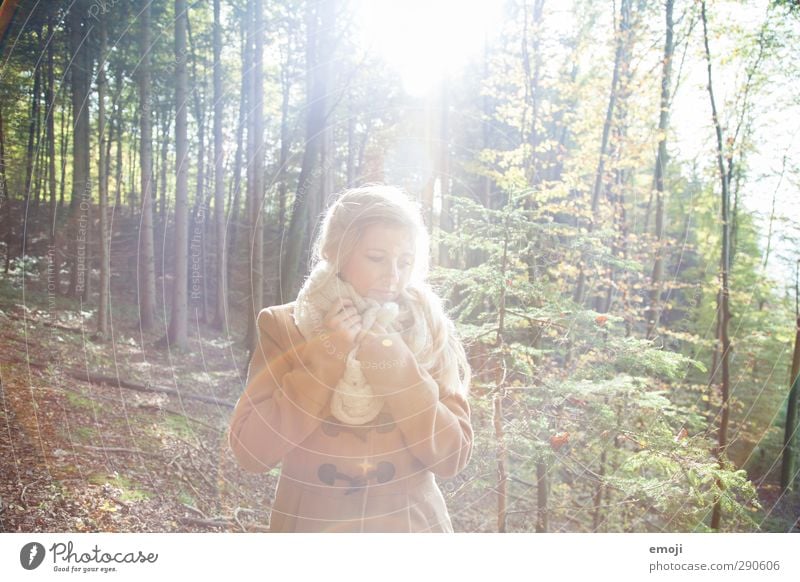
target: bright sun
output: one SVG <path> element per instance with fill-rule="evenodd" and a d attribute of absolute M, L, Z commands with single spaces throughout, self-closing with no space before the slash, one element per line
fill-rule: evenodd
<path fill-rule="evenodd" d="M 480 54 L 486 36 L 494 34 L 499 26 L 503 3 L 495 0 L 405 0 L 401 1 L 379 0 L 357 0 L 357 12 L 366 48 L 379 54 L 402 75 L 405 90 L 412 95 L 421 96 L 425 94 L 450 71 L 464 65 L 470 58 Z"/>

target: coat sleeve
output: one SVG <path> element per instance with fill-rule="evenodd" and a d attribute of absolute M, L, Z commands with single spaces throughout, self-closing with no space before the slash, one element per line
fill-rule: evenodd
<path fill-rule="evenodd" d="M 264 472 L 276 466 L 288 452 L 301 443 L 319 426 L 321 412 L 330 397 L 331 371 L 336 362 L 326 362 L 324 350 L 316 350 L 317 357 L 312 359 L 292 357 L 291 352 L 296 346 L 281 346 L 277 340 L 280 336 L 279 323 L 270 307 L 261 311 L 258 316 L 259 344 L 255 349 L 249 365 L 246 389 L 237 401 L 232 417 L 228 434 L 229 445 L 241 467 L 252 473 Z"/>
<path fill-rule="evenodd" d="M 404 442 L 414 456 L 436 475 L 445 478 L 454 477 L 465 468 L 471 457 L 473 442 L 473 431 L 470 420 L 470 407 L 465 397 L 457 393 L 440 396 L 439 385 L 429 373 L 415 365 L 413 373 L 416 378 L 408 387 L 389 392 L 387 397 L 393 412 L 394 419 L 402 433 Z"/>

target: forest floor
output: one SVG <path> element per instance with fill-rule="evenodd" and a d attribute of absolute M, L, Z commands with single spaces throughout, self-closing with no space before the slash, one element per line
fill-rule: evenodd
<path fill-rule="evenodd" d="M 76 303 L 59 296 L 48 296 L 42 282 L 27 276 L 25 285 L 12 275 L 0 276 L 0 474 L 0 532 L 135 532 L 266 531 L 277 471 L 257 476 L 240 470 L 227 447 L 226 430 L 231 410 L 243 388 L 247 355 L 240 345 L 201 325 L 194 326 L 188 350 L 178 353 L 160 344 L 159 334 L 140 334 L 134 309 L 120 303 L 113 308 L 113 333 L 102 341 L 94 336 L 93 318 Z M 126 295 L 122 290 L 111 299 Z"/>

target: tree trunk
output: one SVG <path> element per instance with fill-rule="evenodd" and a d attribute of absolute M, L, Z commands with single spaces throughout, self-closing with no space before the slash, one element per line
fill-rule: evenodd
<path fill-rule="evenodd" d="M 283 303 L 293 300 L 299 289 L 301 276 L 305 273 L 308 251 L 310 247 L 310 221 L 318 218 L 318 211 L 322 209 L 322 203 L 314 198 L 314 168 L 318 160 L 325 121 L 325 112 L 327 89 L 322 69 L 318 65 L 321 58 L 330 58 L 329 54 L 321 55 L 322 47 L 329 45 L 324 37 L 331 34 L 332 23 L 320 23 L 317 8 L 323 14 L 333 13 L 323 6 L 334 0 L 325 0 L 315 6 L 308 5 L 306 14 L 307 24 L 307 108 L 305 149 L 290 221 L 285 254 L 281 264 L 280 293 L 279 301 Z"/>
<path fill-rule="evenodd" d="M 239 110 L 236 139 L 236 148 L 233 167 L 233 179 L 231 184 L 232 200 L 229 206 L 229 218 L 228 222 L 230 234 L 227 238 L 230 242 L 228 248 L 226 269 L 227 273 L 227 281 L 231 284 L 233 274 L 236 264 L 233 257 L 237 256 L 238 239 L 240 215 L 241 181 L 241 172 L 243 152 L 244 128 L 246 121 L 247 93 L 248 75 L 243 74 L 240 95 Z M 244 24 L 242 28 L 242 54 L 244 71 L 249 70 L 249 52 L 246 44 L 248 25 Z"/>
<path fill-rule="evenodd" d="M 197 128 L 197 140 L 198 144 L 197 155 L 195 192 L 194 203 L 190 221 L 192 237 L 190 242 L 191 266 L 191 287 L 190 302 L 194 309 L 195 319 L 207 320 L 205 278 L 205 226 L 208 208 L 206 204 L 205 187 L 205 161 L 206 155 L 205 134 L 206 128 L 205 99 L 201 99 L 199 88 L 200 80 L 197 71 L 197 59 L 191 27 L 191 23 L 187 18 L 187 30 L 192 72 L 192 92 Z M 199 308 L 202 317 L 197 313 Z"/>
<path fill-rule="evenodd" d="M 27 223 L 30 219 L 29 212 L 33 174 L 34 153 L 39 148 L 35 148 L 36 142 L 36 135 L 38 131 L 40 88 L 41 78 L 41 68 L 37 67 L 34 72 L 34 81 L 32 94 L 31 113 L 29 124 L 29 132 L 26 153 L 26 160 L 25 164 L 26 170 L 23 195 L 25 202 L 23 220 L 27 224 L 23 225 L 20 242 L 20 257 L 25 257 L 28 233 Z M 39 45 L 41 45 L 41 31 L 39 30 L 37 35 L 39 39 Z"/>
<path fill-rule="evenodd" d="M 92 188 L 90 172 L 89 82 L 91 63 L 87 44 L 84 40 L 84 34 L 88 34 L 83 25 L 88 3 L 84 0 L 77 0 L 70 11 L 70 47 L 73 58 L 70 68 L 72 92 L 73 146 L 72 194 L 70 204 L 70 285 L 69 294 L 75 297 L 81 296 L 84 300 L 88 300 L 90 289 L 90 272 L 89 240 L 90 236 Z"/>
<path fill-rule="evenodd" d="M 650 306 L 647 317 L 647 328 L 646 339 L 652 339 L 660 318 L 660 303 L 663 285 L 664 235 L 665 227 L 664 198 L 665 194 L 664 179 L 668 157 L 667 148 L 667 133 L 669 121 L 670 90 L 672 61 L 674 49 L 673 38 L 673 12 L 674 0 L 666 0 L 665 10 L 666 26 L 666 36 L 662 68 L 660 108 L 658 136 L 659 134 L 658 150 L 655 164 L 654 181 L 656 196 L 656 218 L 655 222 L 656 252 L 651 280 L 651 289 Z"/>
<path fill-rule="evenodd" d="M 541 461 L 536 463 L 537 483 L 537 510 L 536 533 L 547 533 L 549 529 L 549 480 L 548 466 L 545 462 Z"/>
<path fill-rule="evenodd" d="M 214 208 L 216 240 L 216 287 L 214 324 L 217 329 L 222 329 L 225 321 L 226 293 L 225 229 L 223 152 L 223 100 L 221 50 L 222 40 L 222 26 L 220 20 L 220 0 L 214 0 L 213 49 L 214 66 L 213 70 L 214 114 Z"/>
<path fill-rule="evenodd" d="M 121 88 L 115 81 L 115 93 L 111 100 L 114 106 L 112 115 L 108 125 L 108 132 L 105 141 L 106 145 L 105 161 L 106 189 L 108 195 L 110 192 L 111 163 L 112 155 L 112 148 L 118 128 L 119 105 L 120 99 Z"/>
<path fill-rule="evenodd" d="M 169 344 L 179 349 L 185 349 L 188 343 L 187 316 L 188 309 L 187 298 L 188 206 L 187 202 L 188 186 L 188 170 L 187 99 L 186 41 L 188 16 L 186 0 L 175 0 L 175 69 L 176 85 L 175 100 L 176 114 L 175 131 L 176 153 L 176 196 L 174 250 L 175 254 L 174 271 L 174 284 L 172 296 L 172 308 L 168 336 Z"/>
<path fill-rule="evenodd" d="M 328 0 L 320 5 L 320 24 L 322 33 L 317 54 L 317 65 L 319 69 L 319 74 L 326 91 L 322 96 L 327 117 L 330 100 L 329 92 L 333 86 L 333 61 L 330 57 L 331 48 L 330 43 L 331 32 L 334 22 L 335 0 Z M 322 211 L 331 200 L 334 190 L 335 147 L 332 123 L 327 119 L 322 128 L 320 148 L 321 179 L 318 211 Z M 313 213 L 311 217 L 313 227 L 316 217 Z"/>
<path fill-rule="evenodd" d="M 105 161 L 106 151 L 104 146 L 106 79 L 105 72 L 106 64 L 106 18 L 104 14 L 100 17 L 99 28 L 100 40 L 99 69 L 97 78 L 98 92 L 98 150 L 99 154 L 98 163 L 99 209 L 100 275 L 99 303 L 97 325 L 97 335 L 101 338 L 108 336 L 109 318 L 110 280 L 110 258 L 108 216 L 107 178 Z"/>
<path fill-rule="evenodd" d="M 261 219 L 263 206 L 263 175 L 264 171 L 263 142 L 263 9 L 261 0 L 251 0 L 253 13 L 251 20 L 251 32 L 253 37 L 252 72 L 248 89 L 250 97 L 248 109 L 253 117 L 248 132 L 248 171 L 248 207 L 250 239 L 249 243 L 250 291 L 249 295 L 251 299 L 247 317 L 248 326 L 246 342 L 251 352 L 258 348 L 259 338 L 256 327 L 257 316 L 263 305 L 263 223 Z"/>
<path fill-rule="evenodd" d="M 115 123 L 117 125 L 116 144 L 115 184 L 115 208 L 120 210 L 121 215 L 123 183 L 122 177 L 123 165 L 123 131 L 124 121 L 123 106 L 119 102 Z M 122 69 L 117 70 L 116 80 L 116 84 L 121 87 L 123 83 L 122 74 Z"/>
<path fill-rule="evenodd" d="M 792 371 L 793 381 L 791 385 L 787 406 L 781 479 L 781 488 L 784 492 L 793 490 L 797 474 L 795 470 L 795 459 L 798 406 L 798 397 L 800 393 L 800 318 L 796 319 L 796 331 L 794 351 L 792 363 Z"/>
<path fill-rule="evenodd" d="M 501 286 L 498 302 L 498 324 L 495 345 L 495 353 L 499 355 L 501 361 L 496 370 L 496 386 L 494 390 L 493 405 L 493 422 L 496 444 L 496 459 L 498 471 L 497 496 L 497 529 L 499 533 L 505 533 L 507 523 L 507 484 L 508 480 L 507 459 L 507 448 L 504 435 L 503 400 L 506 394 L 506 389 L 504 385 L 504 371 L 506 367 L 503 354 L 505 315 L 505 286 Z M 503 253 L 501 268 L 501 280 L 505 280 L 508 261 L 508 251 L 509 239 L 508 224 L 506 219 L 504 232 Z"/>
<path fill-rule="evenodd" d="M 604 447 L 600 455 L 598 472 L 599 480 L 596 486 L 593 502 L 592 532 L 597 533 L 604 522 L 602 508 L 602 501 L 605 490 L 605 483 L 603 479 L 606 473 L 607 451 L 604 444 Z"/>
<path fill-rule="evenodd" d="M 63 207 L 65 198 L 66 173 L 67 159 L 67 133 L 66 126 L 71 123 L 71 118 L 72 112 L 71 108 L 63 107 L 62 110 L 60 126 L 60 150 L 59 155 L 61 170 L 61 176 L 59 192 L 59 207 Z"/>
<path fill-rule="evenodd" d="M 32 93 L 31 108 L 31 114 L 29 120 L 29 126 L 28 137 L 25 160 L 25 178 L 23 194 L 25 200 L 30 199 L 32 180 L 36 131 L 38 118 L 41 76 L 41 68 L 37 67 L 34 72 L 34 81 Z M 41 31 L 38 31 L 39 43 L 41 46 Z"/>
<path fill-rule="evenodd" d="M 539 96 L 540 90 L 539 86 L 542 61 L 540 48 L 541 28 L 544 4 L 544 0 L 534 0 L 533 17 L 532 45 L 534 56 L 533 68 L 531 68 L 531 61 L 528 46 L 529 42 L 528 27 L 528 9 L 527 2 L 523 3 L 523 32 L 522 53 L 523 69 L 525 73 L 525 95 L 521 131 L 522 137 L 529 145 L 529 153 L 526 157 L 525 166 L 526 176 L 530 185 L 535 186 L 540 182 L 539 169 L 539 163 L 537 157 L 537 149 L 541 141 L 537 128 L 539 113 L 540 100 Z M 528 131 L 526 119 L 529 106 L 531 110 L 530 130 Z"/>
<path fill-rule="evenodd" d="M 56 110 L 56 104 L 54 88 L 55 81 L 54 70 L 54 44 L 51 40 L 48 46 L 47 61 L 47 73 L 46 96 L 47 109 L 46 136 L 49 168 L 48 172 L 49 182 L 49 217 L 51 228 L 49 235 L 51 245 L 55 248 L 56 191 L 57 186 L 56 177 L 55 154 L 55 138 L 54 121 Z M 52 38 L 54 26 L 52 14 L 48 14 L 48 38 Z M 58 276 L 58 267 L 53 272 L 55 280 L 55 288 L 59 289 Z"/>
<path fill-rule="evenodd" d="M 795 469 L 795 449 L 797 427 L 798 399 L 800 395 L 800 309 L 798 309 L 798 301 L 800 297 L 800 272 L 800 259 L 797 264 L 795 288 L 795 314 L 796 320 L 795 341 L 791 368 L 790 389 L 787 405 L 781 477 L 781 491 L 785 493 L 794 489 L 794 482 L 797 476 Z"/>
<path fill-rule="evenodd" d="M 436 174 L 439 184 L 439 195 L 440 199 L 438 220 L 436 222 L 436 228 L 441 232 L 450 233 L 453 229 L 453 225 L 450 200 L 450 163 L 449 146 L 450 142 L 449 117 L 449 98 L 448 81 L 446 77 L 442 79 L 438 115 L 439 120 L 437 141 L 435 149 L 435 162 Z M 448 267 L 454 264 L 450 259 L 447 243 L 441 242 L 436 250 L 438 255 L 438 264 L 444 267 Z"/>
<path fill-rule="evenodd" d="M 41 193 L 43 180 L 46 176 L 46 171 L 47 167 L 44 158 L 45 152 L 42 146 L 43 133 L 42 124 L 42 106 L 40 102 L 38 109 L 36 119 L 35 146 L 34 145 L 35 156 L 35 160 L 33 176 L 33 190 L 34 194 L 33 199 L 36 203 L 30 216 L 28 216 L 28 221 L 34 222 L 42 197 Z M 40 77 L 44 74 L 40 72 Z"/>
<path fill-rule="evenodd" d="M 496 442 L 496 459 L 498 475 L 498 483 L 496 488 L 497 496 L 497 529 L 498 533 L 506 533 L 507 511 L 507 483 L 508 479 L 507 470 L 507 454 L 504 435 L 503 416 L 503 399 L 505 390 L 497 386 L 501 389 L 493 395 L 493 420 L 494 434 Z"/>
<path fill-rule="evenodd" d="M 630 65 L 631 59 L 631 30 L 635 28 L 629 13 L 623 13 L 621 28 L 625 40 L 623 44 L 617 94 L 617 103 L 613 128 L 613 138 L 609 147 L 610 157 L 614 158 L 613 181 L 606 186 L 607 199 L 612 212 L 614 238 L 611 244 L 612 256 L 627 260 L 627 242 L 628 238 L 624 198 L 626 186 L 629 180 L 624 161 L 624 152 L 627 139 L 629 98 L 633 81 L 632 76 L 633 72 Z M 598 296 L 596 302 L 596 312 L 609 313 L 612 309 L 615 291 L 620 288 L 627 289 L 629 285 L 616 283 L 618 276 L 616 265 L 612 261 L 607 268 L 607 277 L 605 298 Z"/>
<path fill-rule="evenodd" d="M 624 57 L 628 52 L 626 48 L 630 32 L 631 0 L 622 0 L 620 8 L 620 28 L 617 38 L 617 43 L 611 87 L 606 115 L 602 133 L 598 163 L 596 170 L 591 202 L 591 218 L 588 225 L 589 232 L 593 232 L 595 224 L 599 221 L 598 211 L 599 202 L 605 175 L 605 165 L 608 152 L 608 143 L 616 104 L 619 81 Z M 579 304 L 583 303 L 585 292 L 585 262 L 582 259 L 574 296 L 574 301 Z"/>
<path fill-rule="evenodd" d="M 355 131 L 357 120 L 357 111 L 354 102 L 353 91 L 348 91 L 347 135 L 346 181 L 347 188 L 354 187 L 356 166 L 357 146 Z"/>
<path fill-rule="evenodd" d="M 708 90 L 712 111 L 712 119 L 714 124 L 717 142 L 717 162 L 720 173 L 721 189 L 721 210 L 722 232 L 720 308 L 718 314 L 720 321 L 722 384 L 721 418 L 718 439 L 718 445 L 715 452 L 722 466 L 727 444 L 727 434 L 729 419 L 730 374 L 730 340 L 728 332 L 731 315 L 729 308 L 730 233 L 729 205 L 730 201 L 729 193 L 730 177 L 725 168 L 722 130 L 719 121 L 713 89 L 705 0 L 701 4 L 701 14 L 703 25 L 703 35 L 708 76 Z M 719 529 L 721 517 L 721 504 L 717 498 L 712 515 L 711 529 Z M 718 480 L 718 486 L 723 487 Z"/>
<path fill-rule="evenodd" d="M 128 150 L 128 163 L 127 167 L 128 173 L 128 199 L 129 213 L 131 217 L 135 217 L 135 209 L 137 206 L 137 195 L 136 186 L 134 178 L 135 174 L 135 169 L 137 162 L 137 152 L 138 148 L 137 139 L 138 128 L 134 122 L 131 134 L 131 146 Z"/>
<path fill-rule="evenodd" d="M 159 236 L 162 241 L 166 230 L 166 225 L 168 221 L 167 214 L 167 203 L 166 199 L 168 158 L 169 132 L 171 121 L 170 117 L 171 109 L 167 103 L 167 108 L 164 112 L 164 118 L 162 122 L 161 142 L 160 185 L 159 208 L 158 212 L 159 220 Z"/>
<path fill-rule="evenodd" d="M 0 201 L 5 201 L 8 195 L 7 186 L 5 166 L 5 138 L 4 123 L 2 103 L 0 103 Z"/>
<path fill-rule="evenodd" d="M 280 133 L 281 137 L 278 176 L 278 203 L 279 207 L 278 214 L 278 239 L 282 246 L 285 239 L 286 229 L 286 212 L 288 185 L 288 170 L 287 166 L 291 143 L 291 135 L 289 129 L 289 110 L 291 91 L 290 67 L 292 62 L 292 51 L 289 50 L 281 72 L 281 87 L 282 91 L 281 114 L 281 128 Z M 280 291 L 279 285 L 274 288 L 271 300 L 273 304 L 279 302 Z M 275 262 L 275 277 L 279 282 L 281 274 L 281 260 Z"/>
<path fill-rule="evenodd" d="M 152 193 L 154 180 L 152 158 L 152 114 L 150 88 L 150 54 L 151 50 L 150 29 L 151 4 L 147 3 L 142 11 L 140 29 L 139 99 L 140 105 L 140 129 L 141 133 L 140 148 L 141 180 L 141 224 L 138 268 L 139 278 L 139 317 L 142 331 L 150 331 L 155 325 L 155 282 L 154 261 L 153 198 Z"/>

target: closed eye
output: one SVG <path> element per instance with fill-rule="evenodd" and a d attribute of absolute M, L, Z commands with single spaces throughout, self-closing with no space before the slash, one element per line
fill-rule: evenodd
<path fill-rule="evenodd" d="M 369 256 L 367 258 L 373 262 L 378 263 L 383 262 L 384 258 L 385 257 L 381 257 Z M 399 264 L 400 268 L 406 268 L 410 266 L 411 266 L 411 262 L 404 262 Z"/>

